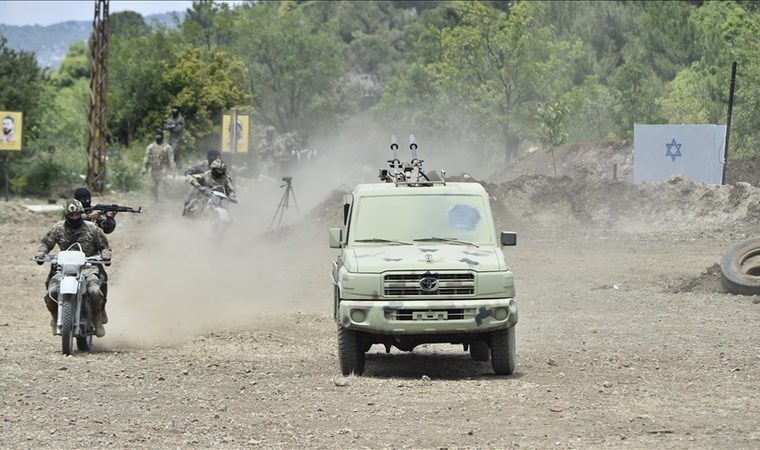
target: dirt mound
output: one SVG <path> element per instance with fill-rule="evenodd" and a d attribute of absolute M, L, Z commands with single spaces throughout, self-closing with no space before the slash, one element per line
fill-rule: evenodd
<path fill-rule="evenodd" d="M 728 293 L 722 283 L 721 276 L 721 270 L 720 265 L 716 263 L 709 267 L 702 273 L 695 277 L 680 280 L 665 291 L 673 294 L 692 293 L 702 293 L 706 294 L 713 293 Z"/>
<path fill-rule="evenodd" d="M 576 179 L 599 179 L 633 181 L 633 145 L 631 141 L 607 141 L 599 143 L 577 143 L 569 144 L 553 149 L 533 150 L 509 164 L 507 168 L 488 177 L 487 181 L 491 183 L 503 183 L 523 176 L 542 175 L 561 177 L 566 176 Z"/>
<path fill-rule="evenodd" d="M 682 176 L 675 176 L 663 183 L 645 183 L 637 185 L 621 181 L 607 180 L 577 180 L 566 176 L 555 178 L 542 175 L 524 176 L 512 181 L 498 185 L 487 185 L 496 206 L 497 222 L 534 227 L 538 225 L 555 227 L 577 225 L 595 227 L 617 228 L 622 231 L 685 230 L 710 228 L 745 222 L 754 222 L 760 218 L 760 189 L 743 182 L 736 185 L 711 185 L 703 183 L 695 183 Z"/>

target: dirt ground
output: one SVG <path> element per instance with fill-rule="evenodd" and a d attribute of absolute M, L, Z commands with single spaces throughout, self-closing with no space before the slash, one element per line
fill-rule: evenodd
<path fill-rule="evenodd" d="M 139 195 L 113 194 L 106 199 L 144 207 L 143 215 L 120 214 L 117 230 L 109 236 L 114 252 L 108 308 L 110 321 L 91 354 L 60 355 L 60 339 L 51 335 L 42 298 L 46 269 L 29 260 L 56 214 L 29 213 L 23 205 L 35 199 L 19 199 L 0 205 L 0 247 L 5 255 L 0 270 L 0 350 L 0 447 L 7 448 L 471 448 L 760 448 L 760 397 L 756 394 L 760 375 L 760 298 L 729 295 L 721 287 L 719 261 L 730 244 L 756 234 L 760 223 L 760 190 L 749 183 L 707 187 L 676 176 L 667 182 L 635 187 L 626 181 L 626 144 L 605 147 L 620 161 L 618 181 L 591 161 L 555 175 L 537 169 L 545 166 L 540 153 L 485 183 L 493 199 L 498 229 L 518 231 L 518 245 L 503 252 L 515 273 L 519 306 L 516 375 L 495 377 L 489 363 L 472 361 L 460 347 L 433 344 L 408 353 L 371 348 L 364 377 L 339 375 L 329 267 L 337 252 L 327 247 L 327 228 L 340 224 L 341 187 L 307 185 L 306 176 L 294 180 L 299 209 L 282 207 L 284 227 L 269 232 L 284 192 L 276 182 L 241 183 L 240 202 L 232 212 L 237 223 L 219 248 L 179 218 L 182 186 L 156 206 Z"/>

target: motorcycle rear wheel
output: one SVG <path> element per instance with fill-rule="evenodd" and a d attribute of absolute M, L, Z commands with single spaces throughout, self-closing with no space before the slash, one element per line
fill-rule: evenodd
<path fill-rule="evenodd" d="M 73 347 L 73 336 L 74 308 L 76 301 L 76 296 L 72 294 L 62 294 L 58 300 L 62 302 L 61 313 L 61 322 L 62 354 L 71 356 Z"/>

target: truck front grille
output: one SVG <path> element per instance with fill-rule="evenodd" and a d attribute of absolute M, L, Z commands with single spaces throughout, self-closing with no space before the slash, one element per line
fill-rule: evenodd
<path fill-rule="evenodd" d="M 457 320 L 470 319 L 475 316 L 476 309 L 448 309 L 436 310 L 427 309 L 423 310 L 409 309 L 397 309 L 391 311 L 389 319 L 403 321 L 425 321 L 432 320 L 436 321 L 447 320 Z"/>
<path fill-rule="evenodd" d="M 387 274 L 384 276 L 383 287 L 384 296 L 389 297 L 426 296 L 453 297 L 462 297 L 475 295 L 475 275 L 471 272 L 454 272 L 430 274 L 430 272 L 424 273 L 399 273 Z M 437 287 L 433 290 L 424 290 L 421 285 L 421 279 L 432 277 L 437 279 Z"/>

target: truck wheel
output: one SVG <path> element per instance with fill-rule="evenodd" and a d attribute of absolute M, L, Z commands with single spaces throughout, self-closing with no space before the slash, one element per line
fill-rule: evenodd
<path fill-rule="evenodd" d="M 509 329 L 492 332 L 491 337 L 491 352 L 492 364 L 494 371 L 497 375 L 510 375 L 514 372 L 516 364 L 515 361 L 516 349 L 515 340 L 515 326 L 508 328 Z"/>
<path fill-rule="evenodd" d="M 365 367 L 365 344 L 360 333 L 345 328 L 340 324 L 338 324 L 338 336 L 339 358 L 341 371 L 343 375 L 348 375 L 352 373 L 356 375 L 362 375 Z"/>
<path fill-rule="evenodd" d="M 721 262 L 721 271 L 723 284 L 729 292 L 736 294 L 749 295 L 756 295 L 760 294 L 760 238 L 756 237 L 739 242 L 729 249 L 724 255 Z"/>
<path fill-rule="evenodd" d="M 485 340 L 481 339 L 476 339 L 471 341 L 469 349 L 470 353 L 471 359 L 475 361 L 487 361 L 490 359 L 489 348 L 488 344 Z"/>

